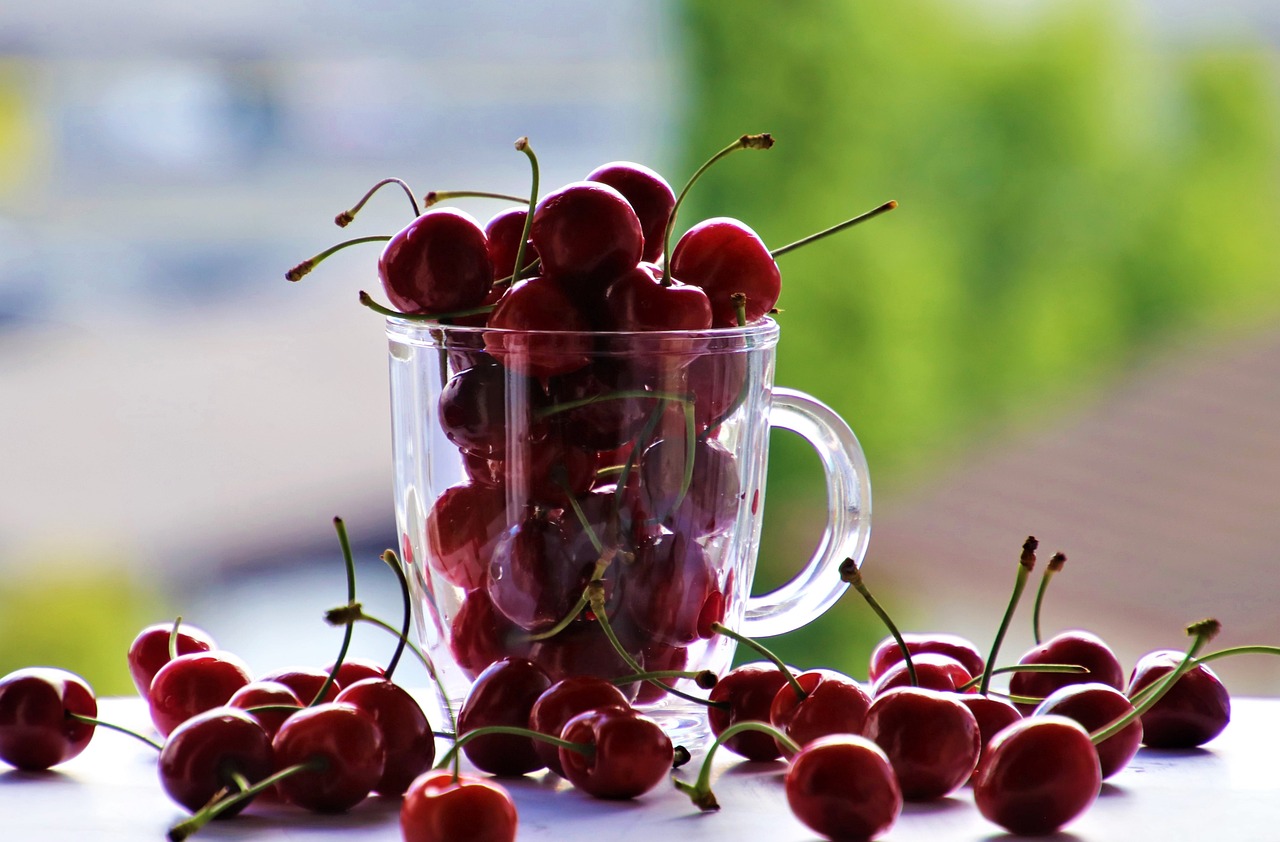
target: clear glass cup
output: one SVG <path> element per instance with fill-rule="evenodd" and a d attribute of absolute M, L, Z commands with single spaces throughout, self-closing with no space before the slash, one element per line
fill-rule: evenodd
<path fill-rule="evenodd" d="M 734 654 L 734 641 L 712 629 L 716 622 L 757 638 L 799 629 L 830 607 L 846 588 L 836 569 L 846 557 L 861 563 L 870 529 L 870 487 L 864 455 L 850 427 L 831 409 L 804 393 L 773 387 L 778 325 L 770 319 L 740 328 L 686 332 L 522 332 L 436 324 L 388 317 L 396 513 L 403 561 L 412 588 L 417 635 L 437 667 L 448 701 L 457 709 L 475 675 L 499 657 L 526 657 L 540 664 L 554 680 L 580 672 L 618 678 L 642 668 L 726 671 Z M 770 427 L 792 430 L 811 443 L 825 468 L 829 520 L 815 553 L 788 583 L 768 594 L 751 596 L 761 529 Z M 648 681 L 625 686 L 640 705 L 659 710 L 674 729 L 695 728 L 705 721 L 700 708 Z M 675 689 L 705 697 L 688 679 L 670 679 Z"/>

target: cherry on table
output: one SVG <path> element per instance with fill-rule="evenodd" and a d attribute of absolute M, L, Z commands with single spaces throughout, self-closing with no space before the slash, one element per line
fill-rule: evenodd
<path fill-rule="evenodd" d="M 294 712 L 285 708 L 290 705 L 300 708 L 309 703 L 310 699 L 305 702 L 288 686 L 277 681 L 257 679 L 237 689 L 227 702 L 228 706 L 244 710 L 259 723 L 269 736 L 273 736 L 286 719 Z M 257 711 L 253 708 L 264 708 Z"/>
<path fill-rule="evenodd" d="M 150 686 L 148 695 L 149 711 L 153 723 L 161 734 L 167 735 L 188 718 L 206 710 L 226 704 L 236 691 L 251 681 L 248 666 L 237 656 L 225 649 L 181 655 L 165 664 L 157 673 Z"/>
<path fill-rule="evenodd" d="M 494 280 L 494 272 L 484 232 L 473 217 L 457 209 L 437 208 L 426 211 L 388 241 L 378 262 L 378 272 L 391 303 L 402 312 L 418 314 L 442 314 L 475 308 L 483 302 Z"/>
<path fill-rule="evenodd" d="M 224 790 L 236 793 L 242 783 L 253 784 L 267 777 L 275 769 L 271 737 L 254 716 L 237 707 L 220 706 L 195 715 L 179 725 L 166 740 L 159 756 L 157 768 L 162 787 L 172 799 L 192 812 L 198 811 Z M 245 798 L 219 813 L 219 817 L 228 817 L 242 811 L 251 801 Z"/>
<path fill-rule="evenodd" d="M 872 699 L 870 694 L 858 683 L 843 673 L 827 669 L 814 669 L 799 674 L 795 679 L 806 695 L 800 697 L 790 682 L 784 683 L 777 692 L 770 706 L 769 721 L 799 745 L 804 746 L 822 737 L 834 734 L 860 734 Z"/>
<path fill-rule="evenodd" d="M 50 667 L 30 667 L 17 670 L 0 678 L 0 760 L 24 771 L 41 771 L 72 759 L 87 747 L 95 731 L 95 725 L 74 719 L 69 713 L 91 718 L 97 717 L 97 704 L 93 691 L 83 678 L 66 670 Z"/>
<path fill-rule="evenodd" d="M 1105 684 L 1090 682 L 1065 686 L 1053 692 L 1036 707 L 1033 716 L 1052 714 L 1065 716 L 1078 722 L 1089 732 L 1094 732 L 1133 712 L 1134 706 L 1123 692 Z M 1135 718 L 1121 730 L 1096 745 L 1102 778 L 1108 779 L 1125 767 L 1134 756 L 1143 740 L 1143 726 L 1141 718 Z"/>
<path fill-rule="evenodd" d="M 622 800 L 642 795 L 667 778 L 673 763 L 673 743 L 657 722 L 627 706 L 611 706 L 589 710 L 568 719 L 559 736 L 564 740 L 593 747 L 588 753 L 560 747 L 559 760 L 565 777 L 577 788 L 597 798 Z"/>
<path fill-rule="evenodd" d="M 975 717 L 955 695 L 917 687 L 895 687 L 875 697 L 867 711 L 862 733 L 883 749 L 891 761 L 905 800 L 920 801 L 941 798 L 957 789 L 969 779 L 975 768 L 981 748 L 981 738 Z"/>
<path fill-rule="evenodd" d="M 629 707 L 627 698 L 615 685 L 600 677 L 585 675 L 577 675 L 560 679 L 541 693 L 531 708 L 528 723 L 529 729 L 559 738 L 566 723 L 576 715 L 594 709 L 608 707 Z M 547 742 L 535 740 L 533 746 L 546 766 L 557 775 L 565 777 L 557 747 Z"/>
<path fill-rule="evenodd" d="M 330 670 L 300 665 L 281 668 L 268 672 L 258 677 L 259 681 L 273 681 L 283 684 L 293 690 L 304 705 L 311 705 L 329 678 Z M 324 702 L 331 702 L 335 700 L 342 686 L 337 680 L 330 682 L 324 696 L 318 700 Z"/>
<path fill-rule="evenodd" d="M 785 779 L 785 793 L 792 812 L 806 826 L 829 839 L 848 840 L 869 840 L 881 836 L 893 826 L 902 810 L 903 796 L 889 758 L 874 742 L 858 735 L 828 735 L 804 746 L 791 760 Z"/>
<path fill-rule="evenodd" d="M 1021 711 L 1010 701 L 997 697 L 975 693 L 963 693 L 956 696 L 970 711 L 978 724 L 982 747 L 979 754 L 979 764 L 989 742 L 994 736 L 1006 727 L 1023 718 Z"/>
<path fill-rule="evenodd" d="M 365 799 L 378 783 L 383 773 L 386 751 L 380 729 L 368 713 L 350 704 L 329 702 L 302 709 L 288 718 L 272 740 L 277 771 L 303 764 L 312 767 L 283 778 L 275 784 L 283 800 L 314 812 L 329 813 L 343 812 Z"/>
<path fill-rule="evenodd" d="M 912 665 L 915 670 L 918 686 L 939 691 L 948 692 L 954 691 L 968 682 L 974 677 L 962 663 L 953 657 L 936 652 L 921 652 L 912 656 Z M 891 664 L 877 677 L 872 686 L 872 695 L 876 696 L 892 688 L 910 686 L 910 677 L 905 659 Z"/>
<path fill-rule="evenodd" d="M 1043 699 L 1059 688 L 1070 684 L 1096 682 L 1122 690 L 1125 686 L 1125 674 L 1114 651 L 1097 635 L 1083 630 L 1068 630 L 1057 634 L 1026 652 L 1019 660 L 1018 664 L 1072 664 L 1087 668 L 1088 673 L 1043 673 L 1015 672 L 1010 678 L 1009 690 L 1012 694 Z M 1027 711 L 1035 705 L 1024 705 Z"/>
<path fill-rule="evenodd" d="M 358 681 L 370 678 L 386 678 L 386 668 L 379 662 L 366 658 L 347 656 L 338 667 L 335 678 L 340 687 L 344 688 Z M 330 664 L 325 669 L 326 674 L 333 672 L 334 665 Z"/>
<path fill-rule="evenodd" d="M 495 725 L 527 727 L 531 710 L 537 698 L 553 683 L 541 667 L 531 661 L 521 658 L 503 658 L 491 664 L 477 676 L 466 697 L 457 718 L 457 732 L 459 737 L 472 730 Z M 533 745 L 533 740 L 525 735 L 487 734 L 467 741 L 461 748 L 472 764 L 479 769 L 496 775 L 517 776 L 541 769 L 544 765 Z"/>
<path fill-rule="evenodd" d="M 985 659 L 974 643 L 962 636 L 949 633 L 934 632 L 928 633 L 914 632 L 903 632 L 902 637 L 909 652 L 913 655 L 929 652 L 941 654 L 952 658 L 962 664 L 971 677 L 981 675 L 985 667 Z M 887 636 L 881 640 L 873 650 L 869 659 L 868 679 L 874 683 L 890 666 L 903 661 L 901 647 L 893 636 Z"/>
<path fill-rule="evenodd" d="M 776 696 L 787 683 L 787 676 L 772 663 L 757 662 L 740 665 L 731 670 L 719 680 L 709 694 L 708 723 L 714 735 L 718 737 L 732 726 L 742 722 L 755 721 L 768 722 L 772 705 Z M 768 761 L 778 759 L 782 753 L 773 737 L 760 731 L 748 730 L 733 735 L 721 744 L 727 749 L 749 760 Z"/>
<path fill-rule="evenodd" d="M 1220 734 L 1230 721 L 1231 711 L 1230 695 L 1218 676 L 1206 664 L 1196 664 L 1180 677 L 1151 708 L 1141 715 L 1144 744 L 1154 748 L 1192 748 L 1202 745 Z M 1128 693 L 1130 697 L 1145 687 L 1158 681 L 1175 669 L 1184 658 L 1184 653 L 1171 650 L 1157 650 L 1141 657 L 1135 666 L 1128 685 Z"/>
<path fill-rule="evenodd" d="M 518 825 L 518 817 L 515 805 L 507 791 L 497 783 L 489 779 L 463 773 L 456 776 L 450 771 L 429 771 L 414 780 L 406 792 L 400 810 L 400 824 L 404 842 L 514 842 Z"/>
<path fill-rule="evenodd" d="M 140 696 L 146 697 L 152 680 L 161 667 L 170 660 L 170 640 L 174 631 L 174 622 L 151 624 L 139 632 L 130 645 L 127 656 L 130 676 Z M 178 624 L 175 646 L 177 655 L 216 649 L 216 644 L 212 636 L 201 628 L 186 624 Z"/>
<path fill-rule="evenodd" d="M 372 788 L 373 792 L 386 796 L 401 796 L 414 779 L 430 767 L 435 757 L 435 738 L 428 720 L 417 701 L 402 687 L 384 678 L 366 678 L 344 687 L 335 702 L 349 704 L 369 715 L 380 730 L 385 751 L 384 769 L 381 776 Z"/>
<path fill-rule="evenodd" d="M 596 620 L 581 620 L 550 638 L 538 641 L 530 649 L 529 657 L 548 675 L 551 681 L 557 681 L 572 675 L 592 675 L 608 679 L 614 679 L 632 675 L 635 671 L 619 653 Z M 630 700 L 639 692 L 638 683 L 619 685 L 619 690 Z M 628 653 L 643 666 L 639 656 L 644 644 L 628 644 L 623 641 Z"/>

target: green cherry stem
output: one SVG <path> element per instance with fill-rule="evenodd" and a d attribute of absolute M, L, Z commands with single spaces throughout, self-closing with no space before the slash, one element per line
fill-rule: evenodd
<path fill-rule="evenodd" d="M 515 143 L 515 148 L 527 156 L 531 169 L 531 190 L 521 237 L 518 243 L 512 267 L 519 267 L 523 266 L 524 253 L 530 234 L 539 192 L 540 170 L 538 160 L 531 147 L 527 137 L 521 137 Z"/>
<path fill-rule="evenodd" d="M 758 641 L 733 630 L 723 624 L 716 622 L 711 625 L 712 630 L 750 648 L 764 657 L 777 667 L 780 672 L 786 677 L 787 682 L 800 700 L 805 699 L 808 694 L 798 682 L 792 670 L 774 653 Z"/>
<path fill-rule="evenodd" d="M 710 782 L 713 758 L 720 745 L 740 733 L 747 731 L 757 731 L 770 735 L 792 756 L 802 748 L 783 732 L 769 724 L 757 721 L 743 721 L 730 726 L 720 733 L 708 749 L 697 777 L 693 784 L 680 780 L 673 775 L 673 784 L 677 790 L 689 796 L 694 805 L 703 811 L 719 810 L 719 805 L 711 789 Z"/>
<path fill-rule="evenodd" d="M 771 257 L 776 258 L 794 250 L 826 237 L 867 221 L 896 208 L 898 204 L 895 200 L 891 200 L 871 210 L 793 242 L 770 251 Z"/>
<path fill-rule="evenodd" d="M 985 665 L 978 691 L 982 695 L 986 695 L 989 689 L 991 676 L 1000 647 L 1007 633 L 1013 614 L 1020 599 L 1036 560 L 1035 552 L 1038 547 L 1038 540 L 1033 536 L 1029 536 L 1023 544 L 1013 591 L 998 629 Z"/>
<path fill-rule="evenodd" d="M 336 215 L 334 221 L 338 227 L 346 227 L 353 221 L 356 215 L 377 191 L 383 187 L 392 184 L 400 186 L 409 199 L 415 219 L 421 213 L 416 199 L 412 191 L 402 179 L 392 177 L 383 179 L 370 188 L 354 206 Z"/>
<path fill-rule="evenodd" d="M 169 659 L 172 660 L 178 657 L 178 633 L 183 619 L 181 615 L 176 617 L 171 629 L 167 642 Z"/>
<path fill-rule="evenodd" d="M 411 628 L 412 612 L 411 596 L 408 581 L 402 565 L 395 551 L 387 548 L 380 557 L 389 566 L 396 576 L 402 598 L 402 624 L 397 644 L 392 657 L 385 668 L 385 678 L 391 680 L 405 649 Z"/>
<path fill-rule="evenodd" d="M 897 626 L 865 585 L 859 568 L 855 559 L 847 557 L 840 565 L 839 570 L 842 580 L 851 585 L 863 598 L 885 625 L 895 640 L 903 657 L 911 687 L 918 687 L 918 679 L 911 653 Z"/>
<path fill-rule="evenodd" d="M 83 715 L 67 710 L 65 714 L 66 718 L 89 725 L 99 726 L 131 736 L 158 751 L 163 750 L 163 745 L 149 737 L 129 728 L 93 717 Z"/>
<path fill-rule="evenodd" d="M 713 689 L 718 682 L 718 677 L 709 670 L 686 671 L 678 670 L 658 670 L 642 672 L 610 679 L 610 683 L 616 686 L 621 686 L 640 681 L 662 681 L 670 679 L 692 679 L 699 688 L 707 690 Z"/>
<path fill-rule="evenodd" d="M 432 191 L 424 194 L 424 206 L 428 208 L 442 201 L 464 198 L 482 198 L 493 199 L 521 204 L 525 203 L 526 199 L 522 197 L 496 192 L 463 190 L 453 191 Z"/>
<path fill-rule="evenodd" d="M 1091 672 L 1084 666 L 1072 664 L 1015 664 L 995 668 L 991 671 L 992 675 L 1014 673 L 1047 673 L 1070 674 L 1087 674 Z M 977 686 L 981 680 L 980 674 L 957 687 L 955 692 L 964 692 Z"/>
<path fill-rule="evenodd" d="M 495 305 L 487 305 L 463 310 L 437 314 L 415 313 L 407 313 L 389 308 L 375 301 L 370 294 L 362 290 L 358 294 L 359 303 L 369 309 L 384 316 L 392 317 L 411 321 L 434 322 L 487 313 L 492 311 Z"/>
<path fill-rule="evenodd" d="M 322 757 L 318 757 L 313 760 L 284 768 L 248 787 L 220 798 L 216 799 L 185 820 L 171 827 L 167 836 L 170 842 L 180 842 L 195 834 L 209 822 L 225 811 L 247 800 L 252 799 L 278 782 L 297 773 L 308 771 L 324 772 L 328 767 L 328 762 Z"/>
<path fill-rule="evenodd" d="M 346 576 L 348 605 L 356 605 L 355 567 L 350 544 L 343 520 L 336 516 L 333 521 L 342 551 Z M 353 635 L 354 621 L 350 620 L 344 624 L 344 633 L 339 651 L 332 668 L 309 705 L 314 706 L 322 701 L 336 681 L 336 675 L 347 655 Z"/>
<path fill-rule="evenodd" d="M 472 739 L 490 735 L 507 735 L 525 737 L 542 741 L 557 747 L 578 752 L 591 758 L 595 753 L 595 746 L 591 744 L 573 742 L 528 728 L 504 725 L 490 725 L 474 729 L 456 736 L 454 742 L 437 763 L 435 768 L 442 770 L 452 765 L 456 768 L 460 751 Z"/>
<path fill-rule="evenodd" d="M 1041 610 L 1045 594 L 1052 577 L 1064 567 L 1067 557 L 1062 552 L 1056 552 L 1051 558 L 1042 574 L 1035 599 L 1033 610 L 1033 634 L 1036 645 L 1042 644 L 1041 621 Z"/>
<path fill-rule="evenodd" d="M 285 276 L 287 281 L 296 282 L 309 273 L 320 263 L 333 254 L 350 246 L 367 243 L 378 242 L 385 242 L 391 239 L 391 235 L 377 235 L 351 239 L 336 244 L 306 260 L 302 261 L 287 272 Z"/>
<path fill-rule="evenodd" d="M 726 156 L 741 149 L 770 149 L 774 144 L 774 139 L 770 133 L 743 135 L 733 143 L 720 150 L 699 167 L 686 183 L 677 197 L 664 229 L 663 244 L 663 274 L 661 280 L 661 286 L 669 286 L 671 282 L 669 265 L 670 265 L 671 238 L 678 212 L 693 184 L 713 165 Z"/>
<path fill-rule="evenodd" d="M 1242 645 L 1223 649 L 1195 657 L 1191 668 L 1223 658 L 1247 654 L 1280 655 L 1280 646 L 1260 644 L 1253 645 Z M 1154 682 L 1143 687 L 1131 695 L 1130 700 L 1133 704 L 1137 704 L 1158 687 L 1160 682 Z"/>

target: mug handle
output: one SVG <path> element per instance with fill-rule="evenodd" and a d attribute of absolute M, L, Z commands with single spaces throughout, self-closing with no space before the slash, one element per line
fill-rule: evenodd
<path fill-rule="evenodd" d="M 806 393 L 784 388 L 775 388 L 769 418 L 769 426 L 796 432 L 815 449 L 822 463 L 826 480 L 829 517 L 824 534 L 814 555 L 800 572 L 788 582 L 770 593 L 747 599 L 741 633 L 754 637 L 769 637 L 792 631 L 813 621 L 836 602 L 849 585 L 840 578 L 838 567 L 847 558 L 853 558 L 860 567 L 869 541 L 871 505 L 868 469 L 862 448 L 850 427 L 834 410 Z"/>

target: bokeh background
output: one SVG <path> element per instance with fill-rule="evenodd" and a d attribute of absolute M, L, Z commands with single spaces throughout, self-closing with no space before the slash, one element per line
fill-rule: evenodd
<path fill-rule="evenodd" d="M 362 601 L 386 617 L 398 611 L 394 580 L 376 556 L 394 543 L 384 341 L 379 318 L 356 304 L 357 289 L 376 291 L 376 245 L 342 251 L 297 285 L 283 271 L 344 237 L 394 232 L 411 218 L 404 196 L 380 194 L 345 233 L 330 221 L 381 177 L 404 177 L 415 190 L 527 190 L 527 164 L 511 142 L 528 135 L 552 187 L 612 159 L 640 160 L 678 185 L 709 155 L 743 132 L 772 131 L 774 150 L 731 156 L 697 185 L 680 220 L 736 215 L 776 247 L 893 198 L 894 213 L 784 257 L 779 383 L 813 392 L 847 417 L 866 449 L 876 491 L 866 581 L 905 628 L 966 633 L 985 648 L 997 624 L 1027 534 L 1070 558 L 1046 602 L 1046 627 L 1087 626 L 1111 641 L 1127 662 L 1148 648 L 1183 645 L 1182 625 L 1210 614 L 1224 622 L 1223 642 L 1279 642 L 1280 470 L 1280 11 L 1272 2 L 923 0 L 721 4 L 710 0 L 502 3 L 222 3 L 197 9 L 148 0 L 0 5 L 0 672 L 40 662 L 82 671 L 102 694 L 130 692 L 123 652 L 140 626 L 182 614 L 261 669 L 330 660 L 340 637 L 320 616 L 346 597 L 332 517 L 343 516 L 355 542 Z M 826 511 L 815 457 L 781 433 L 774 439 L 759 590 L 784 581 L 817 542 Z M 852 593 L 819 622 L 776 643 L 792 662 L 865 672 L 866 652 L 884 632 Z M 1239 658 L 1220 669 L 1236 693 L 1280 692 L 1280 667 Z M 376 631 L 357 635 L 357 653 L 379 658 L 391 647 Z M 1029 644 L 1029 623 L 1017 621 L 1006 656 Z M 459 201 L 481 219 L 498 209 L 482 200 Z"/>

